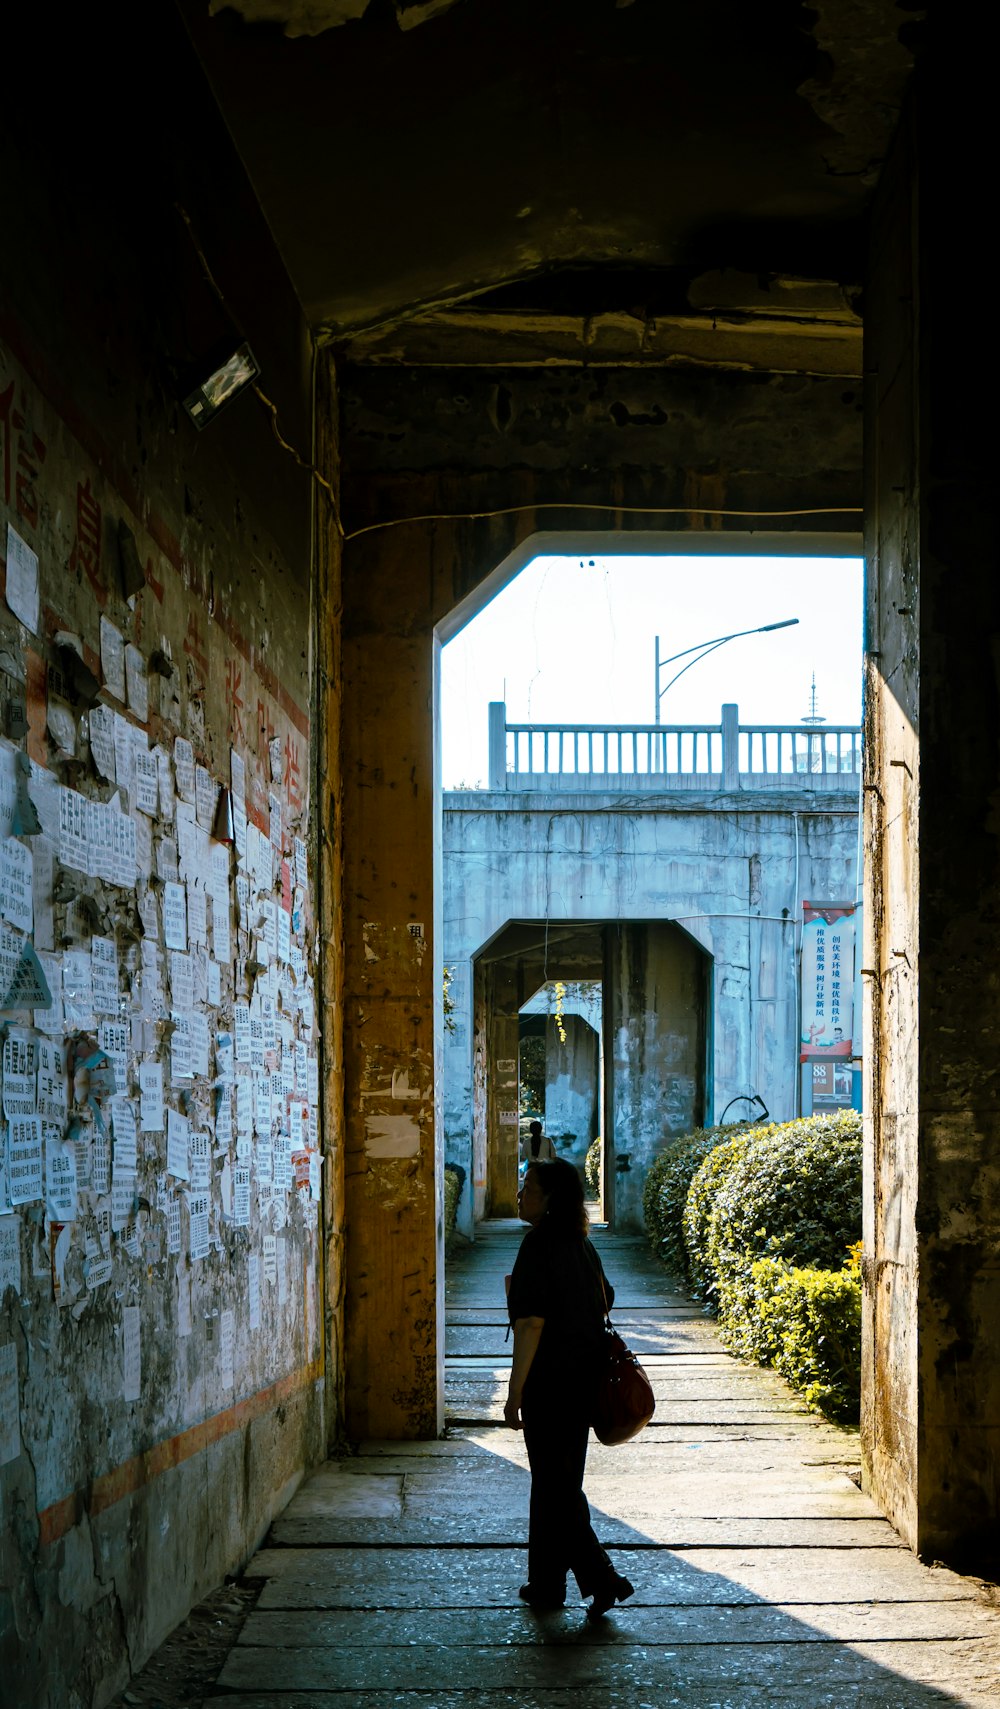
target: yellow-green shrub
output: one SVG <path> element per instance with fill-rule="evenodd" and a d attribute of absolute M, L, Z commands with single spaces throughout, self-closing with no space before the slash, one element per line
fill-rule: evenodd
<path fill-rule="evenodd" d="M 711 1203 L 704 1220 L 704 1265 L 719 1299 L 730 1277 L 743 1274 L 757 1257 L 780 1257 L 795 1265 L 839 1271 L 849 1244 L 861 1236 L 862 1137 L 860 1113 L 848 1110 L 753 1130 L 711 1192 Z"/>
<path fill-rule="evenodd" d="M 861 1287 L 857 1246 L 861 1230 L 861 1121 L 855 1111 L 748 1129 L 709 1151 L 691 1181 L 682 1220 L 691 1281 L 717 1312 L 723 1337 L 737 1354 L 774 1367 L 815 1406 L 837 1419 L 856 1419 L 859 1404 Z"/>
<path fill-rule="evenodd" d="M 843 1422 L 857 1422 L 860 1398 L 861 1325 L 861 1280 L 856 1268 L 829 1270 L 794 1266 L 779 1258 L 759 1258 L 722 1286 L 720 1297 L 720 1325 L 724 1341 L 740 1356 L 774 1368 L 802 1393 L 808 1404 Z"/>
<path fill-rule="evenodd" d="M 712 1297 L 715 1289 L 715 1276 L 708 1252 L 708 1238 L 716 1196 L 730 1172 L 734 1169 L 751 1140 L 746 1130 L 740 1130 L 711 1149 L 696 1170 L 690 1182 L 682 1215 L 682 1236 L 686 1254 L 687 1270 L 693 1292 L 699 1297 Z"/>
<path fill-rule="evenodd" d="M 719 1145 L 746 1131 L 742 1125 L 733 1125 L 695 1129 L 690 1133 L 667 1141 L 648 1169 L 643 1188 L 643 1209 L 646 1229 L 655 1251 L 662 1261 L 676 1276 L 688 1275 L 688 1261 L 683 1232 L 684 1209 L 692 1180 L 704 1158 Z"/>
<path fill-rule="evenodd" d="M 602 1153 L 602 1136 L 597 1136 L 593 1141 L 587 1151 L 584 1166 L 585 1179 L 588 1187 L 592 1193 L 596 1194 L 600 1193 Z"/>
<path fill-rule="evenodd" d="M 444 1202 L 443 1213 L 445 1242 L 447 1243 L 454 1232 L 458 1205 L 464 1179 L 464 1171 L 457 1166 L 446 1163 L 444 1167 Z"/>

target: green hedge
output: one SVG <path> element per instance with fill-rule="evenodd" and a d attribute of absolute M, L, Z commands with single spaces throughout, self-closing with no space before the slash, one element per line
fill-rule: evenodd
<path fill-rule="evenodd" d="M 795 1265 L 824 1270 L 841 1270 L 849 1245 L 861 1235 L 862 1138 L 860 1113 L 850 1110 L 827 1116 L 815 1116 L 750 1132 L 715 1186 L 706 1219 L 703 1262 L 720 1303 L 730 1281 L 743 1279 L 754 1258 L 782 1258 Z"/>
<path fill-rule="evenodd" d="M 647 1176 L 644 1206 L 651 1241 L 673 1270 L 685 1265 L 694 1292 L 712 1303 L 725 1341 L 737 1354 L 774 1367 L 813 1405 L 843 1422 L 857 1417 L 860 1388 L 861 1119 L 853 1110 L 780 1124 L 696 1132 L 666 1146 Z"/>
<path fill-rule="evenodd" d="M 861 1335 L 861 1282 L 856 1267 L 833 1270 L 792 1266 L 779 1258 L 755 1259 L 744 1276 L 724 1290 L 720 1323 L 724 1341 L 739 1356 L 772 1366 L 802 1393 L 808 1404 L 841 1422 L 857 1422 L 860 1400 Z"/>
<path fill-rule="evenodd" d="M 465 1174 L 455 1166 L 445 1163 L 444 1168 L 444 1231 L 446 1245 L 454 1233 L 458 1206 Z"/>
<path fill-rule="evenodd" d="M 601 1178 L 602 1138 L 598 1135 L 591 1144 L 586 1155 L 584 1167 L 585 1178 L 588 1187 L 593 1194 L 600 1194 Z"/>
<path fill-rule="evenodd" d="M 646 1229 L 655 1251 L 669 1270 L 680 1276 L 688 1276 L 689 1270 L 683 1231 L 683 1216 L 688 1193 L 693 1177 L 707 1154 L 745 1129 L 733 1125 L 698 1128 L 687 1135 L 668 1141 L 649 1167 L 643 1187 L 643 1210 Z"/>
<path fill-rule="evenodd" d="M 687 1272 L 695 1297 L 713 1297 L 715 1289 L 715 1277 L 708 1250 L 709 1234 L 716 1196 L 727 1176 L 733 1170 L 751 1142 L 750 1136 L 746 1130 L 738 1130 L 731 1139 L 724 1140 L 710 1150 L 693 1175 L 686 1198 L 682 1216 L 682 1238 L 686 1254 Z"/>

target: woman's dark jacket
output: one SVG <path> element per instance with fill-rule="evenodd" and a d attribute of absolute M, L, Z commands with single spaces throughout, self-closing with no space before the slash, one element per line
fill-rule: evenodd
<path fill-rule="evenodd" d="M 519 1318 L 537 1317 L 545 1319 L 540 1341 L 525 1383 L 524 1398 L 529 1406 L 549 1402 L 589 1401 L 598 1366 L 605 1313 L 614 1300 L 614 1290 L 604 1276 L 600 1258 L 590 1240 L 578 1234 L 561 1234 L 550 1229 L 545 1217 L 523 1237 L 512 1274 L 507 1304 L 511 1325 Z"/>

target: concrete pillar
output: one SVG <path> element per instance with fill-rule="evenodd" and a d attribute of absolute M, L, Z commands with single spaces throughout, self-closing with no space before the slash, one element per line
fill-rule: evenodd
<path fill-rule="evenodd" d="M 695 943 L 671 924 L 641 923 L 607 928 L 605 1002 L 609 1020 L 610 1061 L 605 1056 L 614 1131 L 605 1133 L 606 1166 L 614 1168 L 614 1224 L 620 1230 L 642 1228 L 642 1187 L 646 1171 L 666 1138 L 689 1132 L 703 1120 L 705 1053 L 705 960 Z"/>
<path fill-rule="evenodd" d="M 412 544 L 389 532 L 368 555 L 348 544 L 344 552 L 342 769 L 344 809 L 343 894 L 347 1282 L 345 1307 L 346 1425 L 351 1439 L 436 1436 L 442 1423 L 441 1368 L 443 1279 L 439 1172 L 435 1142 L 435 1000 L 441 975 L 434 931 L 434 862 L 437 833 L 434 783 L 434 641 L 431 623 L 423 628 L 400 593 L 413 571 Z"/>
<path fill-rule="evenodd" d="M 938 20 L 921 61 L 921 73 L 881 187 L 866 308 L 869 483 L 865 825 L 867 888 L 865 909 L 866 1075 L 865 1335 L 862 1440 L 865 1483 L 911 1545 L 923 1553 L 969 1558 L 995 1544 L 1000 1505 L 1000 984 L 1000 824 L 996 811 L 1000 743 L 993 481 L 976 363 L 954 349 L 954 240 L 962 233 L 962 267 L 972 276 L 987 263 L 980 191 L 966 164 L 985 148 L 992 107 L 954 26 Z"/>
<path fill-rule="evenodd" d="M 316 699 L 313 786 L 316 801 L 318 946 L 319 961 L 317 985 L 321 1039 L 321 1094 L 323 1153 L 323 1257 L 322 1266 L 327 1434 L 330 1450 L 338 1447 L 344 1433 L 344 1323 L 345 1267 L 343 995 L 343 964 L 335 924 L 342 918 L 341 749 L 343 726 L 341 636 L 338 622 L 324 619 L 341 608 L 341 544 L 332 508 L 324 492 L 316 507 L 316 583 L 314 608 L 318 671 L 324 689 Z M 320 359 L 316 369 L 316 448 L 318 464 L 334 482 L 339 475 L 338 418 L 335 372 L 330 364 Z"/>
<path fill-rule="evenodd" d="M 490 702 L 488 706 L 488 761 L 489 789 L 494 790 L 504 790 L 506 786 L 506 707 L 504 702 Z"/>
<path fill-rule="evenodd" d="M 728 703 L 722 706 L 721 713 L 723 789 L 733 791 L 739 789 L 739 705 Z"/>

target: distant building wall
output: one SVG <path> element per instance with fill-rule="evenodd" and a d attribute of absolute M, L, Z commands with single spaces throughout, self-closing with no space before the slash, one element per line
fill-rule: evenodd
<path fill-rule="evenodd" d="M 583 1154 L 599 1130 L 600 1060 L 600 1038 L 594 1027 L 577 1014 L 568 1013 L 562 1019 L 563 1039 L 560 1035 L 555 1017 L 548 1017 L 546 1023 L 545 1133 L 556 1142 L 568 1142 L 559 1150 L 568 1155 Z"/>
<path fill-rule="evenodd" d="M 672 791 L 667 800 L 621 792 L 574 794 L 562 788 L 556 793 L 447 792 L 443 812 L 444 958 L 453 970 L 454 1030 L 445 1037 L 444 1104 L 446 1155 L 468 1168 L 472 1191 L 462 1195 L 461 1224 L 469 1233 L 483 1203 L 485 1158 L 472 1158 L 472 966 L 475 955 L 510 920 L 675 921 L 711 956 L 707 1117 L 717 1116 L 736 1095 L 759 1090 L 774 1118 L 788 1119 L 796 1113 L 798 1094 L 798 942 L 802 900 L 853 900 L 856 892 L 857 797 L 838 789 Z"/>

